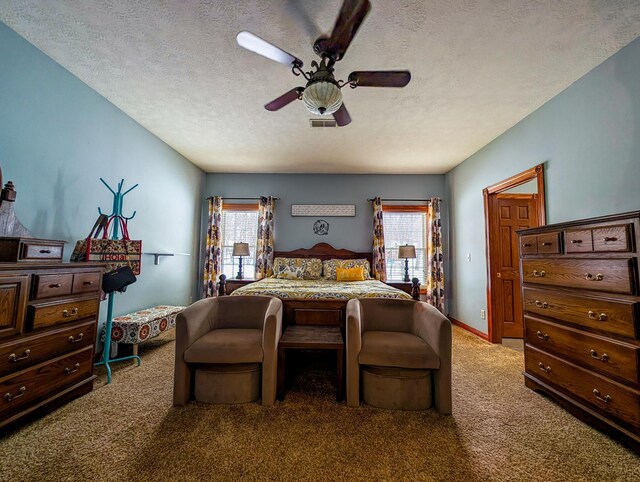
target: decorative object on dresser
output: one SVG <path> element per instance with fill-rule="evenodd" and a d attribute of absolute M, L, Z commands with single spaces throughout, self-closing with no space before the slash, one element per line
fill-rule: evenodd
<path fill-rule="evenodd" d="M 415 246 L 410 245 L 406 244 L 398 248 L 398 258 L 405 260 L 405 273 L 403 281 L 406 282 L 410 282 L 409 271 L 409 259 L 416 259 L 416 253 Z"/>
<path fill-rule="evenodd" d="M 29 415 L 49 411 L 73 398 L 91 392 L 93 385 L 93 360 L 99 304 L 100 284 L 103 266 L 95 263 L 80 264 L 40 261 L 42 262 L 3 264 L 0 270 L 0 304 L 5 308 L 0 315 L 0 409 L 0 428 Z"/>
<path fill-rule="evenodd" d="M 532 389 L 545 392 L 579 418 L 596 427 L 615 436 L 640 453 L 640 294 L 638 266 L 640 239 L 640 211 L 558 224 L 518 231 L 520 248 L 520 269 L 523 283 L 522 294 L 525 325 L 525 384 Z"/>
<path fill-rule="evenodd" d="M 63 250 L 65 241 L 40 239 L 36 237 L 20 223 L 14 212 L 14 205 L 17 195 L 13 181 L 8 181 L 1 190 L 0 197 L 0 262 L 28 262 L 51 261 L 61 261 L 63 257 Z M 2 184 L 2 172 L 0 168 L 0 187 Z"/>
<path fill-rule="evenodd" d="M 237 274 L 236 279 L 241 280 L 243 279 L 243 271 L 242 258 L 246 256 L 250 256 L 249 246 L 248 243 L 238 242 L 239 243 L 234 243 L 233 248 L 232 256 L 239 257 L 238 273 Z"/>

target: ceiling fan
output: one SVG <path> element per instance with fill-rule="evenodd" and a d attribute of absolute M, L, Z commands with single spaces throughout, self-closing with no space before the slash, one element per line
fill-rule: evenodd
<path fill-rule="evenodd" d="M 237 42 L 242 47 L 275 61 L 291 67 L 292 73 L 297 76 L 303 76 L 307 81 L 305 87 L 296 87 L 265 105 L 266 110 L 276 111 L 296 100 L 302 100 L 310 112 L 321 115 L 333 115 L 338 126 L 345 126 L 351 122 L 351 118 L 344 104 L 341 89 L 348 84 L 351 88 L 364 87 L 405 87 L 412 77 L 409 71 L 355 71 L 350 74 L 347 81 L 336 80 L 334 74 L 334 65 L 342 59 L 360 26 L 371 8 L 370 0 L 344 0 L 343 4 L 331 34 L 318 36 L 313 45 L 313 51 L 322 58 L 319 63 L 315 60 L 311 62 L 312 70 L 307 72 L 302 70 L 303 61 L 263 39 L 247 31 L 240 32 L 237 36 Z"/>

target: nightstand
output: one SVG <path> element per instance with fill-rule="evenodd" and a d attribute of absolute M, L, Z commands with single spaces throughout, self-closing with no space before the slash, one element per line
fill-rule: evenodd
<path fill-rule="evenodd" d="M 413 285 L 411 282 L 395 281 L 387 281 L 386 284 L 400 290 L 405 292 L 411 295 L 414 299 L 419 300 L 419 295 L 416 297 L 413 291 Z M 417 288 L 417 292 L 419 293 L 419 288 Z"/>
<path fill-rule="evenodd" d="M 226 294 L 229 295 L 234 291 L 239 288 L 247 285 L 256 281 L 255 279 L 251 279 L 245 278 L 241 279 L 241 280 L 233 278 L 226 278 Z"/>

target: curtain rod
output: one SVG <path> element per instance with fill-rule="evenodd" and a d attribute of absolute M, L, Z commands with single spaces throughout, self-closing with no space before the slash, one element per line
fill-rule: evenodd
<path fill-rule="evenodd" d="M 258 197 L 224 197 L 221 199 L 226 200 L 259 200 L 262 198 Z M 278 197 L 272 197 L 273 200 L 280 200 L 280 198 Z M 213 198 L 214 197 L 210 196 L 204 199 L 208 200 Z M 266 197 L 268 196 L 264 196 L 262 197 Z"/>
<path fill-rule="evenodd" d="M 381 201 L 398 202 L 429 202 L 432 200 L 428 199 L 392 199 L 382 198 Z M 367 199 L 368 202 L 372 202 L 376 199 L 372 198 Z M 444 200 L 440 199 L 441 203 L 442 202 Z"/>

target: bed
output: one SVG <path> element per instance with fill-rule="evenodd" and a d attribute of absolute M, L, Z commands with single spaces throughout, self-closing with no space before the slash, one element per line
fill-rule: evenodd
<path fill-rule="evenodd" d="M 408 293 L 376 280 L 341 282 L 321 279 L 317 280 L 295 280 L 267 278 L 234 290 L 231 296 L 248 295 L 261 295 L 279 297 L 283 302 L 283 322 L 287 325 L 291 324 L 306 325 L 337 325 L 344 328 L 346 305 L 349 299 L 356 298 L 376 297 L 406 299 L 413 299 Z M 337 249 L 326 243 L 320 243 L 308 249 L 299 249 L 292 251 L 276 251 L 273 256 L 284 258 L 317 258 L 322 260 L 337 259 L 367 259 L 371 265 L 371 253 L 362 253 L 341 249 Z"/>

